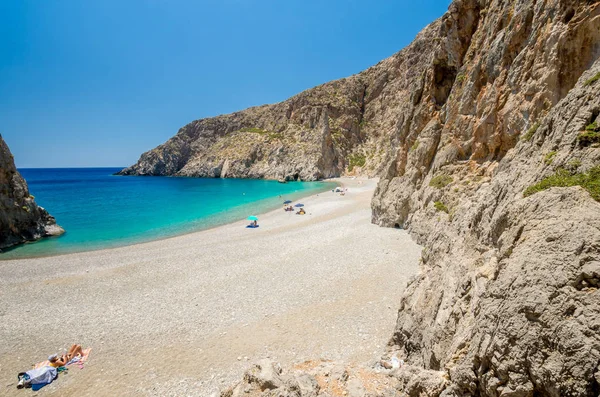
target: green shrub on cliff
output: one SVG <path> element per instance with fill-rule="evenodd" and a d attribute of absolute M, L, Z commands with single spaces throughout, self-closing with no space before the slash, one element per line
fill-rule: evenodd
<path fill-rule="evenodd" d="M 539 122 L 535 122 L 527 131 L 523 137 L 522 139 L 526 141 L 532 140 L 531 139 L 537 130 L 539 128 L 540 124 Z"/>
<path fill-rule="evenodd" d="M 553 160 L 557 153 L 556 151 L 551 151 L 546 154 L 544 158 L 544 163 L 548 165 L 552 164 Z"/>
<path fill-rule="evenodd" d="M 598 73 L 591 78 L 587 80 L 584 84 L 586 86 L 588 86 L 592 84 L 600 79 L 600 73 Z"/>
<path fill-rule="evenodd" d="M 588 146 L 596 143 L 600 143 L 600 128 L 595 121 L 594 122 L 586 126 L 585 131 L 579 134 L 577 139 L 580 146 Z"/>
<path fill-rule="evenodd" d="M 267 134 L 268 132 L 268 131 L 260 129 L 261 128 L 251 127 L 248 127 L 240 129 L 240 132 L 248 132 L 262 134 Z"/>
<path fill-rule="evenodd" d="M 278 139 L 282 140 L 285 136 L 281 133 L 279 133 L 271 131 L 263 130 L 259 128 L 253 127 L 248 127 L 238 130 L 241 132 L 247 132 L 259 134 L 265 136 L 267 136 L 269 140 Z"/>
<path fill-rule="evenodd" d="M 576 171 L 581 165 L 581 160 L 577 159 L 570 160 L 568 164 L 567 162 L 568 169 L 572 171 Z"/>
<path fill-rule="evenodd" d="M 444 203 L 440 201 L 436 201 L 435 203 L 434 201 L 434 206 L 437 211 L 446 212 L 444 213 L 449 213 L 449 209 L 447 207 Z"/>
<path fill-rule="evenodd" d="M 429 186 L 435 187 L 436 188 L 441 189 L 453 182 L 453 178 L 450 176 L 445 174 L 441 174 L 431 179 Z"/>
<path fill-rule="evenodd" d="M 600 201 L 600 165 L 592 168 L 586 173 L 574 173 L 564 169 L 560 169 L 554 174 L 541 180 L 540 182 L 530 186 L 524 191 L 523 196 L 527 197 L 534 194 L 552 187 L 565 187 L 580 186 L 587 190 L 596 201 Z"/>
<path fill-rule="evenodd" d="M 348 170 L 351 171 L 357 166 L 359 167 L 363 167 L 364 166 L 366 162 L 366 158 L 364 155 L 356 153 L 349 156 L 349 163 Z"/>

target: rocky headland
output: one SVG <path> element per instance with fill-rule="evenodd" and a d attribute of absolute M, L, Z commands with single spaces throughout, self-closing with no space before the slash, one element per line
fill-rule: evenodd
<path fill-rule="evenodd" d="M 285 370 L 264 362 L 251 369 L 239 384 L 223 392 L 224 396 L 420 395 L 425 396 L 599 396 L 600 392 L 600 119 L 600 0 L 454 0 L 445 15 L 425 28 L 407 48 L 357 75 L 316 87 L 279 104 L 262 106 L 223 116 L 191 122 L 164 144 L 148 152 L 121 174 L 267 178 L 312 180 L 356 172 L 381 178 L 372 202 L 373 222 L 382 226 L 406 228 L 424 248 L 419 276 L 411 281 L 399 305 L 398 321 L 385 356 L 397 355 L 405 364 L 392 370 L 368 365 L 355 370 L 328 363 Z"/>
<path fill-rule="evenodd" d="M 43 208 L 36 204 L 34 198 L 29 192 L 27 184 L 16 168 L 12 154 L 2 137 L 0 135 L 0 250 L 28 241 L 34 241 L 43 237 L 60 235 L 65 231 L 56 224 L 55 219 Z"/>

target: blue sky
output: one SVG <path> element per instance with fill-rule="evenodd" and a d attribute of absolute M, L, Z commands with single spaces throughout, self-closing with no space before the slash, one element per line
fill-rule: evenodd
<path fill-rule="evenodd" d="M 135 162 L 141 153 L 156 146 L 175 134 L 180 127 L 193 120 L 243 109 L 250 106 L 279 102 L 301 91 L 328 81 L 357 73 L 398 51 L 411 42 L 418 31 L 445 12 L 451 0 L 375 0 L 368 2 L 356 0 L 260 0 L 169 1 L 165 0 L 125 1 L 103 0 L 0 1 L 0 132 L 13 152 L 18 167 L 126 166 Z"/>

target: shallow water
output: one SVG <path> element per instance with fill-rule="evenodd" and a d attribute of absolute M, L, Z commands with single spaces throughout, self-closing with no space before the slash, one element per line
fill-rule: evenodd
<path fill-rule="evenodd" d="M 86 168 L 82 169 L 23 169 L 19 170 L 27 181 L 31 194 L 35 196 L 36 202 L 49 211 L 66 231 L 64 235 L 24 245 L 0 254 L 0 259 L 10 259 L 61 254 L 121 246 L 170 237 L 244 219 L 249 215 L 259 214 L 281 206 L 284 200 L 292 200 L 330 189 L 336 184 L 329 182 L 294 182 L 283 184 L 276 181 L 237 179 L 214 179 L 159 177 L 130 177 L 112 176 L 121 168 Z"/>

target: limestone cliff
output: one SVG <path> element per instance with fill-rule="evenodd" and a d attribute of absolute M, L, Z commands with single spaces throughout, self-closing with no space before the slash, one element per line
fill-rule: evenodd
<path fill-rule="evenodd" d="M 471 9 L 465 17 L 470 19 L 461 26 L 449 31 L 439 20 L 426 28 L 410 47 L 359 74 L 310 89 L 278 104 L 255 107 L 231 114 L 194 121 L 180 129 L 178 133 L 164 144 L 143 154 L 136 164 L 121 171 L 120 175 L 166 175 L 208 177 L 262 178 L 294 180 L 313 180 L 355 173 L 377 175 L 383 164 L 387 164 L 390 145 L 398 145 L 395 134 L 400 126 L 407 128 L 405 121 L 409 119 L 426 119 L 431 111 L 438 110 L 446 101 L 457 73 L 456 61 L 436 57 L 432 51 L 431 38 L 448 35 L 448 46 L 457 47 L 457 52 L 464 51 L 462 42 L 474 33 L 477 11 Z M 424 103 L 415 114 L 406 113 L 418 103 Z M 430 86 L 435 86 L 432 92 L 424 92 Z"/>
<path fill-rule="evenodd" d="M 63 234 L 64 230 L 57 225 L 54 218 L 44 209 L 36 204 L 29 192 L 27 184 L 15 166 L 13 157 L 8 147 L 0 134 L 0 250 L 9 247 L 28 241 L 32 241 L 47 236 Z"/>
<path fill-rule="evenodd" d="M 356 76 L 312 89 L 281 103 L 252 108 L 231 114 L 195 121 L 185 126 L 172 138 L 164 144 L 142 155 L 138 163 L 121 171 L 121 175 L 168 175 L 206 177 L 226 177 L 315 180 L 340 175 L 347 163 L 347 157 L 353 155 L 361 157 L 362 153 L 353 153 L 366 140 L 361 130 L 364 106 L 364 83 Z"/>
<path fill-rule="evenodd" d="M 455 0 L 443 17 L 426 28 L 408 48 L 359 75 L 365 85 L 363 124 L 378 125 L 379 141 L 371 129 L 364 136 L 386 150 L 379 165 L 381 179 L 372 204 L 374 222 L 383 226 L 407 228 L 424 248 L 420 273 L 409 285 L 399 308 L 397 325 L 387 354 L 397 353 L 408 364 L 391 372 L 385 388 L 373 389 L 366 378 L 347 371 L 322 383 L 324 373 L 317 370 L 276 373 L 274 387 L 262 388 L 263 367 L 252 369 L 241 383 L 223 395 L 337 395 L 325 387 L 332 384 L 349 395 L 472 396 L 600 396 L 600 154 L 600 0 Z"/>

